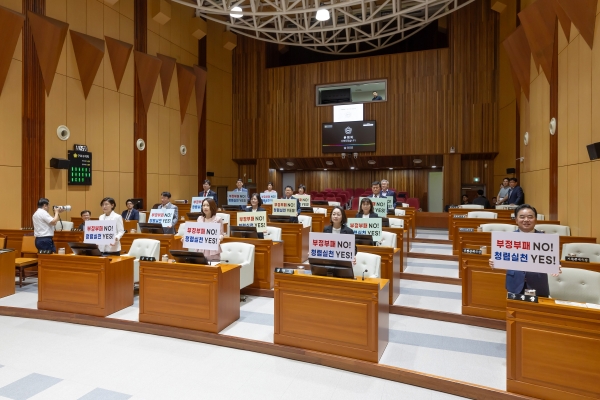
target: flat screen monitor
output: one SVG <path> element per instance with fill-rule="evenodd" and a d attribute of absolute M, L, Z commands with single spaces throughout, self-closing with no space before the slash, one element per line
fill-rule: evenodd
<path fill-rule="evenodd" d="M 205 265 L 210 265 L 209 261 L 206 258 L 202 252 L 194 252 L 178 250 L 170 250 L 170 253 L 173 257 L 178 263 L 198 264 Z"/>
<path fill-rule="evenodd" d="M 190 221 L 195 221 L 203 214 L 199 212 L 189 212 L 191 213 L 186 213 L 187 216 Z"/>
<path fill-rule="evenodd" d="M 134 208 L 138 210 L 142 210 L 144 209 L 143 206 L 144 205 L 143 200 L 142 198 L 132 198 L 134 199 L 130 199 L 133 203 L 134 204 Z"/>
<path fill-rule="evenodd" d="M 375 244 L 373 240 L 372 235 L 356 234 L 355 235 L 355 244 L 358 245 L 363 245 L 374 246 Z"/>
<path fill-rule="evenodd" d="M 291 223 L 291 221 L 292 217 L 283 215 L 268 215 L 269 221 L 275 223 Z"/>
<path fill-rule="evenodd" d="M 353 270 L 352 261 L 331 260 L 314 258 L 309 258 L 309 263 L 311 267 L 311 274 L 314 275 L 341 278 L 354 279 L 354 274 Z"/>
<path fill-rule="evenodd" d="M 245 238 L 253 238 L 258 239 L 258 233 L 256 229 L 256 227 L 234 226 L 230 226 L 230 236 L 232 237 Z"/>
<path fill-rule="evenodd" d="M 325 200 L 313 200 L 310 202 L 314 205 L 328 205 L 329 202 Z"/>
<path fill-rule="evenodd" d="M 301 212 L 306 213 L 314 213 L 314 211 L 312 207 L 301 207 Z"/>
<path fill-rule="evenodd" d="M 164 234 L 164 232 L 163 228 L 161 224 L 151 223 L 139 223 L 140 231 L 141 233 L 152 234 Z"/>
<path fill-rule="evenodd" d="M 245 208 L 244 206 L 238 205 L 223 205 L 220 207 L 224 210 L 229 211 L 235 211 L 244 210 Z"/>
<path fill-rule="evenodd" d="M 100 256 L 102 255 L 99 249 L 97 244 L 85 243 L 73 242 L 67 243 L 75 255 L 96 256 Z"/>
<path fill-rule="evenodd" d="M 368 152 L 372 152 L 376 151 L 376 124 L 374 120 L 369 121 L 341 122 L 331 122 L 322 124 L 322 153 Z"/>

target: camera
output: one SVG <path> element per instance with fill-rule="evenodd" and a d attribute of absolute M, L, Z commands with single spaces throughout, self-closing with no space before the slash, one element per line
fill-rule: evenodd
<path fill-rule="evenodd" d="M 54 210 L 61 209 L 68 212 L 69 211 L 71 211 L 71 207 L 70 205 L 67 205 L 63 206 L 54 206 L 53 208 Z"/>

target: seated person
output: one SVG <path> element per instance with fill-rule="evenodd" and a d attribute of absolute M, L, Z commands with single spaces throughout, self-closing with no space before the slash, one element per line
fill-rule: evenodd
<path fill-rule="evenodd" d="M 121 213 L 122 217 L 124 221 L 139 221 L 139 211 L 134 208 L 134 205 L 133 200 L 129 199 L 126 202 L 126 208 L 128 208 Z"/>
<path fill-rule="evenodd" d="M 83 221 L 79 226 L 77 229 L 81 231 L 83 231 L 85 227 L 85 221 L 89 221 L 91 218 L 91 212 L 88 210 L 85 210 L 81 211 L 80 215 Z"/>
<path fill-rule="evenodd" d="M 354 235 L 354 231 L 347 226 L 347 217 L 343 209 L 339 206 L 335 206 L 332 210 L 330 220 L 331 225 L 325 226 L 322 233 L 346 234 L 350 234 Z M 355 245 L 355 256 L 353 259 L 353 264 L 356 264 L 356 257 L 357 249 Z"/>
<path fill-rule="evenodd" d="M 467 194 L 462 196 L 461 205 L 472 204 L 469 201 Z"/>
<path fill-rule="evenodd" d="M 262 208 L 262 199 L 261 199 L 259 194 L 257 193 L 253 193 L 250 199 L 250 203 L 251 205 L 246 207 L 245 211 L 248 212 L 253 212 L 266 211 L 266 209 Z M 264 239 L 264 233 L 262 232 L 258 232 L 258 238 L 260 239 Z"/>
<path fill-rule="evenodd" d="M 480 205 L 484 206 L 484 209 L 490 209 L 490 203 L 488 199 L 484 196 L 484 191 L 480 189 L 477 191 L 478 197 L 473 200 L 473 204 L 476 205 Z"/>
<path fill-rule="evenodd" d="M 301 195 L 305 195 L 306 193 L 306 189 L 305 185 L 301 184 L 298 186 L 298 190 L 297 194 Z"/>
<path fill-rule="evenodd" d="M 301 211 L 300 202 L 293 195 L 293 190 L 292 186 L 288 185 L 289 186 L 286 186 L 284 195 L 282 199 L 294 199 L 296 204 L 297 213 L 295 217 L 291 217 L 291 222 L 294 223 L 298 223 L 298 215 L 300 215 Z"/>
<path fill-rule="evenodd" d="M 379 216 L 374 212 L 373 205 L 372 201 L 368 198 L 363 198 L 360 204 L 360 209 L 355 218 L 379 218 Z"/>
<path fill-rule="evenodd" d="M 268 193 L 277 192 L 273 189 L 273 185 L 272 182 L 268 182 L 267 190 L 264 191 L 264 193 Z"/>
<path fill-rule="evenodd" d="M 224 223 L 222 218 L 216 215 L 217 211 L 217 205 L 215 201 L 211 198 L 205 198 L 202 202 L 201 210 L 201 215 L 198 217 L 197 222 L 217 223 L 220 225 L 220 229 L 219 242 L 223 241 L 224 233 Z M 203 252 L 208 261 L 220 261 L 221 247 L 220 244 L 218 250 L 210 250 L 196 249 L 196 251 Z M 182 242 L 183 240 L 186 238 L 182 238 Z"/>

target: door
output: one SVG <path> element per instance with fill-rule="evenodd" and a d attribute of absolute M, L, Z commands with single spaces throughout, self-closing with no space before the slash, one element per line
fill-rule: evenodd
<path fill-rule="evenodd" d="M 429 172 L 428 179 L 428 212 L 442 212 L 444 203 L 443 198 L 443 172 Z"/>

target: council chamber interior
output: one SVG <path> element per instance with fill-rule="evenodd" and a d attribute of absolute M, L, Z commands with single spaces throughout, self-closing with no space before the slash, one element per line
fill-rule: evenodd
<path fill-rule="evenodd" d="M 362 0 L 309 2 L 294 0 L 0 0 L 0 174 L 6 193 L 0 231 L 0 399 L 293 399 L 297 398 L 526 399 L 594 399 L 600 397 L 600 204 L 592 199 L 600 197 L 600 117 L 594 105 L 600 98 L 599 2 L 595 0 Z"/>

